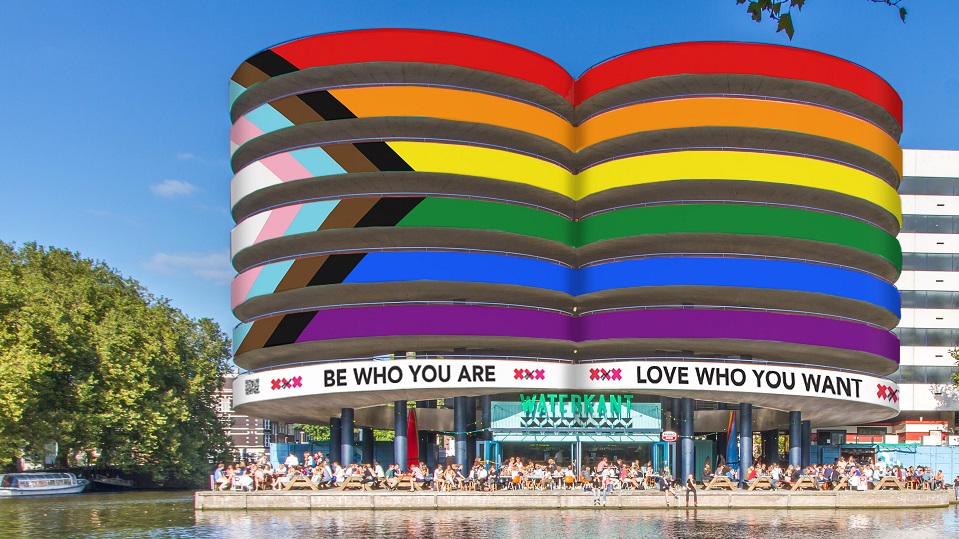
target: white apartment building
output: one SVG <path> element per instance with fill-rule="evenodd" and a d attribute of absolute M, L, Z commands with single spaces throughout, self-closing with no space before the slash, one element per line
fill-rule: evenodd
<path fill-rule="evenodd" d="M 901 369 L 892 377 L 899 380 L 901 413 L 897 421 L 936 420 L 948 422 L 949 427 L 955 427 L 959 401 L 959 394 L 953 384 L 953 374 L 958 372 L 955 359 L 948 353 L 959 346 L 959 151 L 904 150 L 904 177 L 899 190 L 902 200 L 903 226 L 898 237 L 903 250 L 903 271 L 897 284 L 902 296 L 902 320 L 896 331 L 901 340 Z"/>

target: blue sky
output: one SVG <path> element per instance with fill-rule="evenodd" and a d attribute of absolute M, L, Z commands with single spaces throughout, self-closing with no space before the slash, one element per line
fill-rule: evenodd
<path fill-rule="evenodd" d="M 771 20 L 756 25 L 733 0 L 637 0 L 577 2 L 558 1 L 404 2 L 130 2 L 40 3 L 0 0 L 0 134 L 0 241 L 33 242 L 79 251 L 83 256 L 104 261 L 194 317 L 212 317 L 227 331 L 236 323 L 229 310 L 229 282 L 233 275 L 229 262 L 229 193 L 227 83 L 236 66 L 259 50 L 297 37 L 340 30 L 379 27 L 428 28 L 468 33 L 516 44 L 553 58 L 575 75 L 611 56 L 652 45 L 693 40 L 728 40 L 790 44 L 783 33 L 776 34 Z M 810 0 L 795 18 L 797 33 L 791 44 L 840 56 L 879 73 L 899 91 L 905 102 L 904 148 L 959 149 L 959 67 L 955 26 L 959 3 L 954 0 L 905 0 L 910 13 L 903 25 L 893 9 L 860 0 Z M 757 61 L 777 62 L 774 56 Z"/>

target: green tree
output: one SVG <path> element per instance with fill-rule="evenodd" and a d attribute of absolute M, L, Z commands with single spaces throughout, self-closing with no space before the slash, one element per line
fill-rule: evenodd
<path fill-rule="evenodd" d="M 777 21 L 777 33 L 784 30 L 791 41 L 794 34 L 794 24 L 791 10 L 794 6 L 800 12 L 807 0 L 736 0 L 737 5 L 742 5 L 748 1 L 747 12 L 755 22 L 762 22 L 764 17 Z M 897 8 L 900 19 L 904 22 L 907 14 L 906 8 L 900 5 L 903 0 L 866 0 L 873 3 Z"/>
<path fill-rule="evenodd" d="M 207 474 L 210 460 L 228 454 L 231 448 L 216 414 L 213 398 L 230 359 L 229 340 L 210 319 L 192 320 L 163 299 L 154 298 L 134 280 L 125 278 L 102 262 L 94 262 L 66 250 L 27 244 L 18 249 L 0 241 L 0 460 L 8 462 L 21 457 L 40 460 L 45 443 L 58 442 L 58 464 L 77 464 L 76 454 L 89 454 L 93 464 L 154 473 L 155 481 L 179 480 L 198 481 Z"/>

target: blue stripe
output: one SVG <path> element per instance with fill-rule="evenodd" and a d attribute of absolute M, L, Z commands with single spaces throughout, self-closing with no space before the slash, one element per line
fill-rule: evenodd
<path fill-rule="evenodd" d="M 290 152 L 290 154 L 315 176 L 324 176 L 345 173 L 345 170 L 335 161 L 321 148 L 317 147 L 311 147 Z"/>

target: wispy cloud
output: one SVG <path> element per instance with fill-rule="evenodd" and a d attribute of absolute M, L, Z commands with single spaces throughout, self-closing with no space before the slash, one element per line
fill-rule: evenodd
<path fill-rule="evenodd" d="M 175 156 L 179 160 L 190 160 L 199 159 L 196 155 L 188 152 L 183 152 L 185 153 L 180 153 Z"/>
<path fill-rule="evenodd" d="M 228 284 L 236 274 L 230 264 L 229 254 L 227 250 L 208 253 L 169 253 L 159 252 L 154 254 L 152 258 L 143 264 L 146 269 L 169 275 L 189 275 L 218 284 Z"/>
<path fill-rule="evenodd" d="M 163 198 L 172 198 L 190 195 L 197 191 L 197 187 L 191 183 L 181 180 L 169 179 L 160 183 L 150 185 L 150 190 L 156 195 Z"/>

